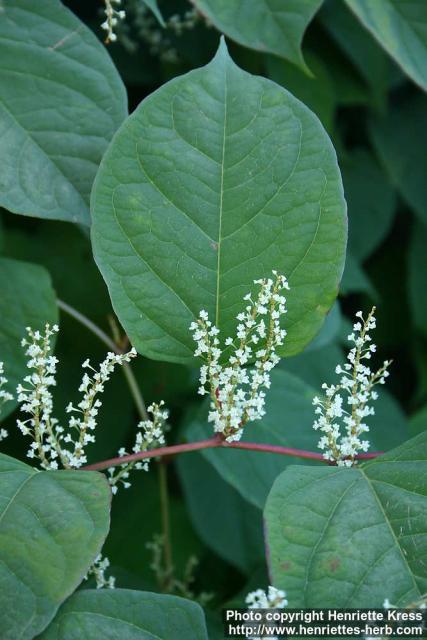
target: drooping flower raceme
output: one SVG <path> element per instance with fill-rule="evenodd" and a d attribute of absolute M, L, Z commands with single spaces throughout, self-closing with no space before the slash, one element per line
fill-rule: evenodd
<path fill-rule="evenodd" d="M 369 441 L 361 438 L 370 430 L 364 419 L 374 414 L 374 408 L 368 403 L 377 399 L 378 395 L 374 389 L 375 385 L 384 383 L 389 374 L 388 368 L 392 361 L 385 361 L 380 369 L 373 373 L 367 363 L 376 349 L 369 332 L 376 327 L 375 306 L 365 320 L 361 311 L 356 314 L 357 320 L 353 326 L 353 330 L 347 339 L 354 345 L 348 354 L 346 364 L 337 366 L 335 372 L 341 376 L 337 385 L 323 384 L 324 398 L 314 397 L 313 402 L 317 416 L 313 426 L 323 434 L 319 441 L 319 448 L 324 451 L 324 458 L 341 466 L 351 466 L 355 464 L 355 457 L 359 452 L 369 450 Z"/>
<path fill-rule="evenodd" d="M 279 361 L 276 351 L 277 347 L 283 344 L 286 332 L 280 325 L 280 319 L 286 312 L 286 298 L 282 295 L 283 289 L 290 289 L 286 278 L 273 270 L 274 279 L 269 278 L 253 281 L 260 288 L 254 299 L 249 293 L 243 298 L 247 303 L 245 310 L 237 315 L 238 324 L 236 338 L 227 337 L 221 348 L 218 328 L 210 321 L 207 312 L 202 309 L 197 320 L 190 325 L 196 345 L 195 356 L 204 358 L 205 363 L 200 370 L 200 380 L 199 395 L 210 394 L 211 404 L 208 420 L 213 423 L 215 432 L 221 433 L 227 442 L 239 440 L 242 434 L 244 425 L 248 422 L 260 419 L 265 415 L 265 393 L 262 389 L 270 387 L 270 372 Z M 253 360 L 255 365 L 251 368 L 247 367 Z M 224 358 L 229 354 L 227 362 Z"/>
<path fill-rule="evenodd" d="M 119 20 L 123 20 L 126 15 L 125 11 L 114 8 L 113 4 L 120 5 L 122 0 L 104 0 L 105 4 L 104 12 L 106 16 L 105 21 L 101 24 L 101 28 L 107 31 L 106 43 L 113 42 L 117 40 L 117 36 L 114 30 Z"/>
<path fill-rule="evenodd" d="M 7 378 L 3 375 L 4 373 L 4 363 L 0 361 L 0 414 L 3 405 L 7 402 L 13 399 L 13 395 L 6 391 L 4 387 L 8 382 Z M 4 428 L 0 428 L 0 441 L 7 437 L 8 433 Z"/>
<path fill-rule="evenodd" d="M 22 346 L 27 348 L 25 352 L 29 359 L 26 366 L 33 372 L 24 378 L 24 383 L 17 386 L 18 400 L 22 405 L 21 410 L 31 416 L 25 420 L 18 420 L 17 424 L 23 434 L 31 436 L 33 441 L 27 454 L 30 458 L 39 457 L 42 469 L 58 469 L 58 461 L 66 468 L 78 468 L 87 462 L 85 448 L 87 444 L 94 441 L 93 433 L 97 424 L 97 416 L 102 403 L 98 396 L 104 391 L 104 386 L 117 365 L 123 365 L 137 355 L 134 349 L 125 354 L 108 353 L 105 360 L 101 363 L 98 370 L 94 369 L 87 359 L 83 364 L 83 368 L 90 370 L 90 376 L 86 371 L 79 389 L 83 397 L 76 407 L 70 403 L 66 411 L 72 414 L 66 430 L 52 417 L 53 403 L 51 388 L 56 385 L 56 372 L 57 358 L 51 354 L 51 338 L 59 330 L 57 325 L 51 326 L 47 324 L 44 333 L 27 328 L 27 338 L 22 339 Z"/>
<path fill-rule="evenodd" d="M 137 453 L 162 446 L 166 444 L 164 434 L 166 423 L 168 416 L 168 411 L 164 409 L 164 402 L 160 400 L 160 403 L 154 403 L 148 407 L 147 412 L 152 415 L 151 419 L 140 422 L 137 426 L 139 430 L 136 435 L 135 443 L 132 449 L 132 453 Z M 129 475 L 132 470 L 141 470 L 148 471 L 149 467 L 149 459 L 142 461 L 137 461 L 124 464 L 118 470 L 114 466 L 108 469 L 109 476 L 108 478 L 111 488 L 113 494 L 117 493 L 119 482 L 125 488 L 129 488 L 131 485 L 128 479 Z M 118 453 L 121 458 L 129 453 L 122 447 Z"/>

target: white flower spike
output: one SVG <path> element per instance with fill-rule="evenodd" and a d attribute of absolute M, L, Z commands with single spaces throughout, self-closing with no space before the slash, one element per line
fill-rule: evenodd
<path fill-rule="evenodd" d="M 8 379 L 4 375 L 4 363 L 0 361 L 0 414 L 3 405 L 7 402 L 13 400 L 13 395 L 7 391 L 3 387 L 8 384 Z M 0 441 L 4 440 L 8 436 L 8 432 L 4 428 L 0 428 Z"/>
<path fill-rule="evenodd" d="M 224 342 L 227 352 L 231 352 L 226 362 L 222 363 L 224 352 L 220 347 L 219 330 L 209 319 L 208 314 L 205 310 L 200 311 L 198 320 L 191 323 L 190 330 L 197 345 L 194 356 L 203 358 L 205 363 L 200 370 L 200 380 L 199 395 L 209 394 L 211 398 L 210 410 L 208 420 L 213 423 L 215 432 L 222 434 L 226 441 L 230 442 L 240 440 L 245 423 L 262 418 L 265 414 L 265 392 L 261 389 L 270 387 L 270 372 L 279 361 L 276 349 L 283 344 L 286 332 L 280 325 L 280 319 L 286 312 L 286 298 L 282 295 L 282 291 L 290 288 L 285 277 L 273 271 L 274 279 L 268 278 L 253 281 L 260 288 L 257 295 L 253 300 L 250 293 L 243 298 L 247 303 L 245 310 L 237 315 L 238 324 L 236 338 L 227 337 Z M 255 361 L 253 368 L 246 368 L 251 361 Z"/>
<path fill-rule="evenodd" d="M 166 444 L 164 433 L 166 429 L 166 421 L 169 415 L 168 411 L 164 409 L 164 401 L 160 401 L 158 404 L 154 403 L 148 407 L 147 411 L 153 418 L 140 422 L 137 426 L 141 430 L 137 432 L 135 443 L 132 449 L 133 453 L 137 453 L 151 449 L 160 447 Z M 111 486 L 112 493 L 116 495 L 120 482 L 126 490 L 132 485 L 128 480 L 131 470 L 139 470 L 148 471 L 149 467 L 149 459 L 146 460 L 139 461 L 123 464 L 118 470 L 113 467 L 108 469 L 109 476 L 108 479 Z M 118 453 L 120 457 L 128 455 L 125 449 L 121 448 Z"/>
<path fill-rule="evenodd" d="M 366 362 L 377 349 L 368 331 L 376 328 L 375 306 L 365 320 L 361 311 L 356 313 L 357 320 L 353 326 L 353 331 L 347 338 L 354 345 L 348 354 L 346 364 L 336 366 L 335 372 L 342 377 L 337 385 L 321 385 L 324 392 L 323 398 L 315 397 L 313 401 L 317 417 L 312 428 L 323 432 L 318 445 L 322 451 L 325 459 L 340 466 L 353 466 L 356 462 L 356 457 L 359 452 L 366 452 L 370 446 L 368 440 L 361 438 L 370 430 L 364 419 L 375 413 L 373 407 L 368 403 L 377 399 L 378 395 L 373 386 L 383 384 L 389 375 L 388 368 L 392 361 L 385 361 L 378 371 L 372 372 Z"/>
<path fill-rule="evenodd" d="M 72 414 L 69 420 L 68 429 L 64 429 L 52 415 L 53 403 L 51 388 L 56 385 L 56 372 L 57 358 L 51 354 L 51 338 L 59 330 L 57 325 L 51 326 L 47 323 L 44 334 L 27 327 L 27 338 L 22 339 L 22 346 L 27 348 L 25 352 L 29 359 L 26 366 L 33 372 L 24 378 L 24 384 L 17 387 L 17 399 L 22 405 L 21 410 L 29 415 L 29 419 L 17 421 L 17 425 L 23 434 L 31 436 L 33 440 L 27 454 L 28 458 L 39 458 L 42 468 L 55 470 L 59 468 L 58 461 L 66 468 L 79 468 L 88 461 L 85 452 L 86 445 L 95 440 L 93 432 L 97 424 L 97 416 L 102 403 L 97 396 L 104 391 L 104 386 L 116 366 L 129 362 L 137 354 L 134 349 L 125 354 L 108 353 L 105 360 L 99 365 L 99 371 L 92 368 L 88 360 L 83 363 L 83 367 L 91 369 L 91 376 L 84 374 L 79 390 L 82 394 L 82 399 L 75 408 L 70 402 L 65 411 Z"/>
<path fill-rule="evenodd" d="M 101 24 L 101 28 L 107 32 L 105 43 L 115 42 L 117 40 L 117 36 L 114 30 L 115 26 L 118 24 L 119 20 L 123 20 L 126 16 L 125 10 L 119 10 L 114 8 L 113 4 L 121 5 L 121 0 L 104 0 L 105 4 L 105 8 L 104 12 L 106 16 L 105 21 Z"/>

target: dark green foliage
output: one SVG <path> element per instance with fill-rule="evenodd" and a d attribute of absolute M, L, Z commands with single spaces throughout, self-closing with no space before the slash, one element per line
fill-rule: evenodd
<path fill-rule="evenodd" d="M 31 441 L 17 430 L 17 397 L 2 406 L 0 470 L 0 635 L 2 640 L 147 640 L 216 640 L 222 637 L 221 607 L 243 605 L 247 592 L 271 584 L 287 591 L 290 607 L 381 607 L 387 597 L 394 605 L 409 606 L 427 592 L 427 154 L 427 5 L 425 0 L 183 0 L 126 0 L 126 16 L 116 24 L 117 41 L 104 46 L 105 0 L 0 0 L 0 349 L 8 382 L 2 389 L 13 393 L 28 371 L 20 342 L 27 326 L 42 330 L 46 323 L 61 325 L 54 352 L 59 361 L 53 413 L 65 427 L 68 401 L 78 402 L 83 360 L 100 363 L 110 347 L 127 351 L 132 343 L 141 355 L 130 367 L 147 404 L 164 400 L 170 412 L 166 441 L 169 446 L 211 438 L 213 426 L 207 421 L 208 403 L 197 395 L 199 367 L 188 325 L 204 308 L 227 336 L 234 332 L 244 293 L 275 268 L 289 278 L 287 334 L 266 400 L 266 417 L 247 426 L 241 441 L 318 451 L 312 401 L 323 385 L 336 383 L 335 365 L 343 362 L 355 311 L 378 307 L 373 367 L 392 358 L 388 388 L 380 388 L 375 415 L 369 418 L 371 448 L 386 455 L 348 469 L 269 452 L 214 448 L 151 460 L 149 472 L 134 473 L 129 490 L 121 485 L 110 509 L 110 491 L 102 474 L 71 470 L 41 471 L 25 455 Z M 106 385 L 95 443 L 87 446 L 89 464 L 114 457 L 121 446 L 131 452 L 141 412 L 122 369 Z M 84 579 L 103 544 L 117 590 L 96 590 L 94 576 Z M 107 335 L 108 348 L 89 328 L 60 310 L 66 302 Z"/>

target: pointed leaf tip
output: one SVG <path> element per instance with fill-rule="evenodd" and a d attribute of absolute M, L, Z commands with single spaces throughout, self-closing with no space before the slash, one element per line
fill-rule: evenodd
<path fill-rule="evenodd" d="M 218 48 L 214 58 L 226 57 L 230 58 L 227 45 L 226 43 L 225 36 L 221 34 Z"/>

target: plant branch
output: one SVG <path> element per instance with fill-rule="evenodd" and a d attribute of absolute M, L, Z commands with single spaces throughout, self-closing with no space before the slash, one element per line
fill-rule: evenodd
<path fill-rule="evenodd" d="M 59 308 L 73 318 L 79 322 L 95 335 L 113 352 L 119 354 L 125 353 L 104 331 L 87 317 L 70 305 L 59 299 L 56 300 Z M 149 418 L 143 397 L 135 377 L 129 363 L 123 363 L 123 372 L 125 376 L 132 396 L 139 414 L 142 420 L 148 420 Z"/>
<path fill-rule="evenodd" d="M 316 460 L 321 462 L 328 463 L 321 453 L 292 448 L 285 447 L 278 445 L 238 441 L 229 443 L 216 436 L 208 439 L 190 443 L 168 446 L 110 459 L 82 467 L 82 470 L 101 470 L 135 461 L 157 457 L 168 456 L 210 448 L 225 448 L 240 449 L 278 454 L 306 459 Z M 358 455 L 356 459 L 372 459 L 382 454 L 384 452 L 373 452 Z"/>

